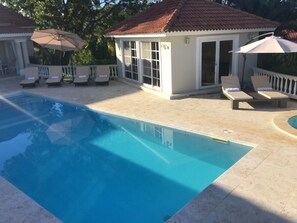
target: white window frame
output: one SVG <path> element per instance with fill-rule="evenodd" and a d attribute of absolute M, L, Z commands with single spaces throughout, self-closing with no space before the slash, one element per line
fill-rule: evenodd
<path fill-rule="evenodd" d="M 158 90 L 159 92 L 161 89 L 162 82 L 161 67 L 161 59 L 160 61 L 161 56 L 160 41 L 156 40 L 141 40 L 143 41 L 139 41 L 140 49 L 140 59 L 141 63 L 140 67 L 141 67 L 140 73 L 141 79 L 141 83 L 146 87 Z M 153 85 L 153 76 L 151 76 L 152 82 L 152 84 L 148 84 L 143 82 L 143 65 L 142 58 L 143 60 L 142 53 L 142 43 L 146 42 L 144 43 L 150 43 L 154 42 L 158 44 L 158 48 L 159 58 L 158 60 L 159 64 L 159 76 L 160 86 L 157 86 Z M 152 49 L 150 49 L 150 53 L 152 53 Z M 151 64 L 151 69 L 153 69 L 152 66 Z"/>
<path fill-rule="evenodd" d="M 122 41 L 121 39 L 121 44 L 122 48 L 121 53 L 122 51 L 122 73 L 123 78 L 127 79 L 127 80 L 139 83 L 141 82 L 141 76 L 139 71 L 140 69 L 139 56 L 140 58 L 139 46 L 139 42 L 135 40 L 129 39 L 123 39 Z M 125 47 L 124 46 L 124 42 L 133 42 L 131 41 L 135 42 L 137 58 L 137 64 L 138 76 L 138 80 L 134 80 L 136 79 L 126 77 L 125 59 L 125 55 L 124 51 Z M 131 72 L 131 77 L 133 77 L 133 71 L 132 73 L 133 67 L 130 68 L 132 69 Z M 132 66 L 132 54 L 131 56 L 131 66 Z"/>
<path fill-rule="evenodd" d="M 162 80 L 161 65 L 162 67 L 161 55 L 160 40 L 158 39 L 137 39 L 139 40 L 132 39 L 128 38 L 130 39 L 122 39 L 120 40 L 122 65 L 122 77 L 130 81 L 143 84 L 145 87 L 161 91 L 162 87 Z M 143 72 L 142 55 L 142 51 L 141 46 L 142 48 L 142 42 L 150 42 L 148 43 L 154 42 L 158 43 L 159 55 L 159 63 L 160 85 L 159 87 L 144 83 L 143 82 Z M 137 56 L 138 76 L 138 81 L 134 80 L 135 79 L 126 78 L 125 61 L 124 46 L 124 42 L 132 42 L 130 41 L 135 41 L 136 45 Z"/>

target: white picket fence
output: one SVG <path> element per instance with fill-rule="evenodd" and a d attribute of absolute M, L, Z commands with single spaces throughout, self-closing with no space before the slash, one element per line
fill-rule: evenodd
<path fill-rule="evenodd" d="M 267 76 L 269 80 L 269 81 L 274 89 L 286 94 L 291 98 L 293 99 L 297 99 L 297 76 L 293 76 L 279 73 L 266 70 L 258 68 L 255 67 L 254 69 L 253 67 L 254 75 Z"/>

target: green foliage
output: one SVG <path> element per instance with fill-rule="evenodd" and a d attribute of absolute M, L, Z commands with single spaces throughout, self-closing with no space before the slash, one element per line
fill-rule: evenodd
<path fill-rule="evenodd" d="M 288 54 L 259 54 L 258 57 L 258 67 L 272 71 L 290 75 L 297 76 L 297 53 L 292 53 Z"/>
<path fill-rule="evenodd" d="M 72 58 L 72 64 L 75 65 L 86 65 L 97 64 L 97 62 L 93 56 L 91 50 L 87 49 L 83 49 L 79 51 L 73 53 Z"/>
<path fill-rule="evenodd" d="M 296 0 L 241 0 L 216 0 L 216 2 L 230 6 L 259 16 L 276 21 L 282 22 L 289 21 L 295 19 L 297 19 L 297 13 L 296 8 L 297 4 Z"/>
<path fill-rule="evenodd" d="M 109 41 L 105 40 L 102 36 L 104 30 L 118 23 L 124 19 L 133 15 L 147 8 L 151 3 L 149 3 L 145 0 L 108 0 L 42 0 L 0 0 L 0 2 L 34 20 L 36 24 L 36 29 L 46 29 L 53 28 L 75 33 L 79 35 L 86 42 L 85 49 L 74 53 L 75 63 L 81 64 L 85 64 L 103 61 L 115 61 L 115 51 L 110 49 Z M 69 64 L 70 54 L 66 53 L 61 56 L 58 52 L 54 52 L 46 49 L 40 49 L 37 56 L 43 63 L 56 64 Z"/>
<path fill-rule="evenodd" d="M 276 72 L 289 75 L 296 76 L 297 76 L 297 65 L 295 64 L 296 65 L 286 66 L 287 65 L 274 66 L 269 69 L 270 70 L 274 72 Z"/>

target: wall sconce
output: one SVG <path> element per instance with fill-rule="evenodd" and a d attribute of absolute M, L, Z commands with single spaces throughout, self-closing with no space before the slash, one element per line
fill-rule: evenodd
<path fill-rule="evenodd" d="M 184 40 L 186 45 L 189 45 L 190 43 L 190 39 L 187 35 Z"/>

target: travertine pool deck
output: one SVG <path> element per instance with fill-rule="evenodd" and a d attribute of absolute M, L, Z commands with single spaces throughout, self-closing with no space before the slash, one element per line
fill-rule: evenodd
<path fill-rule="evenodd" d="M 252 145 L 256 147 L 228 170 L 186 206 L 173 216 L 167 223 L 225 222 L 297 222 L 297 139 L 278 130 L 273 124 L 276 117 L 297 114 L 297 101 L 288 101 L 288 108 L 278 108 L 274 103 L 260 103 L 252 105 L 242 103 L 239 110 L 230 110 L 230 100 L 220 98 L 219 94 L 215 94 L 191 97 L 177 100 L 168 100 L 117 81 L 111 81 L 109 86 L 99 86 L 77 87 L 67 84 L 61 87 L 47 87 L 42 82 L 37 88 L 29 89 L 22 89 L 18 84 L 20 78 L 0 79 L 0 94 L 6 94 L 19 91 L 31 92 L 72 102 L 84 104 L 92 109 L 151 122 L 208 135 L 214 137 Z M 7 215 L 7 205 L 18 202 L 12 194 L 11 199 L 6 199 L 6 203 L 0 202 L 0 216 Z M 24 215 L 21 220 L 14 218 L 15 222 L 30 222 L 30 214 L 22 208 L 10 210 Z M 49 215 L 48 221 L 39 220 L 33 222 L 54 222 L 58 220 Z M 2 189 L 0 178 L 0 194 Z"/>

